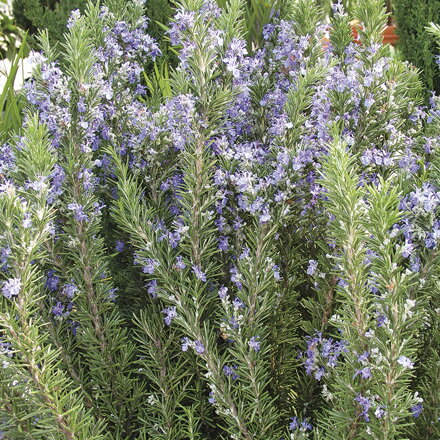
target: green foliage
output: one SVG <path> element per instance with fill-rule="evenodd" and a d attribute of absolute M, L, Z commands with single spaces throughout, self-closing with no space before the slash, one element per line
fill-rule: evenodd
<path fill-rule="evenodd" d="M 29 120 L 25 132 L 25 141 L 17 155 L 16 181 L 24 184 L 17 192 L 12 186 L 0 195 L 0 227 L 7 232 L 2 238 L 12 248 L 11 261 L 15 276 L 20 280 L 20 295 L 16 300 L 8 301 L 1 297 L 2 313 L 0 317 L 1 335 L 7 337 L 13 344 L 15 356 L 10 360 L 1 353 L 4 368 L 0 369 L 0 420 L 7 414 L 9 422 L 5 424 L 0 421 L 0 428 L 11 438 L 31 438 L 38 439 L 55 438 L 102 440 L 106 438 L 102 433 L 103 424 L 96 421 L 84 405 L 81 393 L 67 376 L 61 367 L 59 352 L 50 342 L 50 333 L 46 331 L 47 326 L 42 317 L 44 290 L 42 268 L 32 262 L 36 259 L 48 258 L 43 246 L 50 240 L 51 223 L 54 217 L 54 209 L 47 204 L 48 184 L 41 191 L 25 190 L 24 185 L 28 178 L 35 180 L 50 174 L 55 163 L 55 159 L 51 151 L 46 128 L 39 124 L 36 114 Z M 32 218 L 32 228 L 25 228 L 22 218 Z M 22 202 L 23 197 L 27 198 L 27 203 Z"/>
<path fill-rule="evenodd" d="M 400 38 L 398 47 L 401 52 L 403 57 L 421 71 L 420 76 L 425 86 L 429 90 L 434 90 L 440 93 L 440 71 L 435 60 L 435 56 L 439 55 L 440 51 L 436 43 L 436 38 L 425 29 L 431 22 L 440 23 L 440 3 L 436 0 L 395 0 L 395 17 L 398 25 L 397 32 Z"/>
<path fill-rule="evenodd" d="M 167 41 L 164 37 L 164 30 L 162 25 L 168 25 L 173 15 L 173 7 L 175 2 L 172 0 L 147 0 L 144 9 L 144 14 L 149 18 L 148 33 L 157 41 L 164 56 L 164 61 L 175 63 L 175 59 L 169 50 L 169 45 Z"/>
<path fill-rule="evenodd" d="M 241 7 L 245 22 L 245 34 L 248 45 L 248 50 L 252 52 L 261 47 L 264 41 L 262 33 L 263 29 L 266 24 L 271 23 L 277 20 L 286 18 L 292 6 L 292 2 L 285 0 L 276 0 L 272 1 L 264 0 L 245 0 L 238 3 L 242 3 Z M 236 2 L 229 0 L 217 0 L 217 4 L 223 9 L 227 9 Z"/>
<path fill-rule="evenodd" d="M 20 46 L 23 35 L 23 31 L 16 24 L 12 16 L 8 2 L 8 0 L 0 0 L 0 58 L 11 57 L 16 51 Z"/>
<path fill-rule="evenodd" d="M 0 142 L 6 142 L 13 134 L 17 134 L 21 128 L 22 122 L 23 99 L 14 89 L 14 85 L 17 75 L 20 75 L 20 63 L 24 57 L 26 45 L 26 35 L 18 52 L 12 59 L 11 67 L 7 75 L 6 81 L 0 96 L 0 111 L 2 112 L 0 120 Z"/>
<path fill-rule="evenodd" d="M 439 298 L 440 262 L 436 224 L 440 207 L 436 188 L 440 187 L 440 118 L 420 111 L 421 86 L 416 72 L 400 61 L 385 59 L 386 49 L 378 45 L 387 17 L 381 0 L 358 0 L 353 16 L 364 23 L 359 45 L 353 43 L 347 14 L 332 16 L 331 51 L 322 49 L 321 12 L 313 0 L 279 1 L 280 17 L 269 17 L 275 25 L 284 17 L 292 20 L 273 27 L 264 42 L 248 31 L 251 22 L 262 27 L 264 13 L 250 14 L 250 8 L 268 8 L 264 2 L 228 1 L 220 14 L 211 0 L 180 0 L 181 18 L 172 25 L 173 37 L 181 46 L 181 64 L 174 70 L 171 61 L 158 62 L 142 77 L 141 64 L 158 49 L 154 44 L 144 49 L 141 16 L 145 6 L 140 1 L 106 0 L 104 10 L 90 1 L 85 14 L 72 20 L 61 45 L 51 46 L 48 30 L 38 38 L 44 53 L 25 92 L 29 100 L 21 139 L 4 130 L 9 143 L 1 147 L 0 216 L 0 437 L 32 440 L 348 440 L 437 438 L 439 370 Z M 424 399 L 423 415 L 413 416 L 419 393 Z M 253 49 L 264 44 L 264 50 L 247 57 L 245 36 Z M 131 37 L 140 50 L 135 50 L 124 40 Z M 141 85 L 147 85 L 149 96 L 143 95 Z"/>
<path fill-rule="evenodd" d="M 47 29 L 51 44 L 64 41 L 65 26 L 72 10 L 78 9 L 83 12 L 87 4 L 88 0 L 62 0 L 58 1 L 52 0 L 14 0 L 13 5 L 13 10 L 14 16 L 18 24 L 24 29 L 29 31 L 30 35 L 35 35 L 37 31 Z M 38 41 L 32 37 L 29 41 L 32 46 L 36 47 Z"/>

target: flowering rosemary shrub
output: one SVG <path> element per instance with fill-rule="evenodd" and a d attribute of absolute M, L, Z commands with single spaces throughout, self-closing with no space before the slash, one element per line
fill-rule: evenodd
<path fill-rule="evenodd" d="M 21 137 L 1 148 L 0 224 L 1 272 L 0 428 L 4 439 L 309 439 L 414 439 L 439 437 L 440 343 L 439 264 L 440 216 L 439 101 L 433 96 L 430 109 L 422 106 L 423 92 L 416 72 L 404 63 L 386 58 L 380 42 L 386 16 L 380 0 L 360 0 L 354 15 L 363 25 L 359 44 L 353 43 L 347 17 L 338 4 L 330 28 L 319 23 L 320 13 L 312 0 L 279 3 L 282 9 L 263 30 L 264 45 L 253 54 L 246 53 L 244 0 L 230 0 L 223 11 L 211 0 L 181 0 L 168 33 L 180 57 L 171 77 L 172 96 L 151 100 L 141 79 L 142 64 L 161 55 L 157 45 L 149 35 L 141 1 L 108 0 L 101 8 L 90 3 L 84 16 L 74 13 L 67 24 L 66 44 L 59 53 L 43 34 L 33 80 L 26 86 L 27 114 Z M 329 36 L 330 46 L 323 48 L 322 39 Z"/>

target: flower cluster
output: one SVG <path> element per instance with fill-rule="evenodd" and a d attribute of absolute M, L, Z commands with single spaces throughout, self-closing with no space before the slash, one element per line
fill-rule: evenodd
<path fill-rule="evenodd" d="M 314 374 L 315 379 L 319 380 L 328 373 L 329 369 L 335 368 L 338 364 L 338 359 L 344 352 L 348 352 L 347 342 L 343 340 L 335 340 L 331 338 L 323 338 L 322 333 L 317 333 L 313 336 L 306 336 L 307 344 L 307 349 L 304 354 L 305 358 L 303 364 L 307 374 L 310 375 Z M 300 354 L 300 358 L 304 355 Z"/>

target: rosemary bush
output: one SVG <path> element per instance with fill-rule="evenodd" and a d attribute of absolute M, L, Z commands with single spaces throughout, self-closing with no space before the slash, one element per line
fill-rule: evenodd
<path fill-rule="evenodd" d="M 380 43 L 386 16 L 381 0 L 359 0 L 353 15 L 364 25 L 360 33 L 361 44 L 352 43 L 350 26 L 342 8 L 337 6 L 330 28 L 319 22 L 321 15 L 313 0 L 283 1 L 263 30 L 263 46 L 250 55 L 246 48 L 246 1 L 230 0 L 222 12 L 213 0 L 181 0 L 167 34 L 179 53 L 179 65 L 170 73 L 171 96 L 150 97 L 141 81 L 142 63 L 160 56 L 159 46 L 149 35 L 141 1 L 107 0 L 102 7 L 89 3 L 84 15 L 75 12 L 68 21 L 65 45 L 58 52 L 43 34 L 33 80 L 26 86 L 27 110 L 22 136 L 1 147 L 0 225 L 1 273 L 0 429 L 4 439 L 336 439 L 411 439 L 439 437 L 439 204 L 439 101 L 433 97 L 429 108 L 423 106 L 423 90 L 416 72 L 400 61 L 389 59 Z M 323 49 L 321 40 L 330 32 L 330 46 Z"/>

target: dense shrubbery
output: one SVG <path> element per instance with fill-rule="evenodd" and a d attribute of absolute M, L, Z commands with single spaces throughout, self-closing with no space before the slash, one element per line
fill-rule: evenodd
<path fill-rule="evenodd" d="M 23 136 L 1 148 L 0 224 L 1 274 L 0 428 L 5 439 L 281 439 L 366 439 L 437 438 L 439 434 L 439 204 L 439 101 L 433 97 L 430 108 L 423 107 L 423 89 L 416 73 L 405 64 L 385 57 L 386 49 L 379 44 L 386 19 L 380 0 L 361 0 L 353 15 L 366 26 L 360 32 L 361 44 L 353 44 L 347 16 L 338 8 L 333 18 L 329 49 L 322 49 L 321 40 L 328 30 L 312 0 L 284 1 L 263 30 L 262 48 L 248 55 L 245 37 L 245 0 L 231 0 L 223 14 L 212 0 L 181 0 L 168 36 L 179 52 L 179 62 L 170 79 L 171 95 L 159 101 L 146 95 L 141 79 L 143 62 L 161 55 L 158 45 L 148 34 L 141 1 L 108 0 L 101 9 L 90 4 L 84 17 L 76 13 L 69 19 L 65 49 L 56 51 L 44 36 L 33 81 L 26 86 L 28 106 Z"/>
<path fill-rule="evenodd" d="M 440 2 L 433 0 L 395 0 L 395 16 L 398 26 L 397 31 L 400 37 L 399 44 L 403 57 L 409 61 L 421 71 L 421 78 L 428 90 L 434 90 L 440 93 L 440 72 L 435 60 L 435 57 L 440 54 L 436 44 L 435 38 L 425 31 L 430 22 L 440 23 Z"/>
<path fill-rule="evenodd" d="M 77 9 L 83 12 L 87 4 L 87 0 L 52 0 L 48 1 L 38 0 L 14 0 L 13 5 L 14 16 L 16 20 L 22 28 L 30 32 L 31 35 L 36 34 L 38 30 L 42 31 L 47 28 L 51 44 L 64 41 L 63 35 L 65 32 L 65 24 L 72 11 Z M 156 22 L 167 24 L 172 14 L 172 9 L 169 0 L 148 0 L 145 5 L 145 15 L 150 19 L 149 34 L 165 47 L 164 42 L 162 42 L 164 32 Z M 34 44 L 34 46 L 37 40 L 33 39 Z"/>
<path fill-rule="evenodd" d="M 47 29 L 51 43 L 54 44 L 59 41 L 63 41 L 63 35 L 65 31 L 65 24 L 72 10 L 78 9 L 83 12 L 88 0 L 50 0 L 46 1 L 42 0 L 13 0 L 13 8 L 14 16 L 18 24 L 32 35 L 36 34 L 38 30 L 42 30 Z M 35 39 L 29 41 L 35 45 L 36 41 Z"/>

